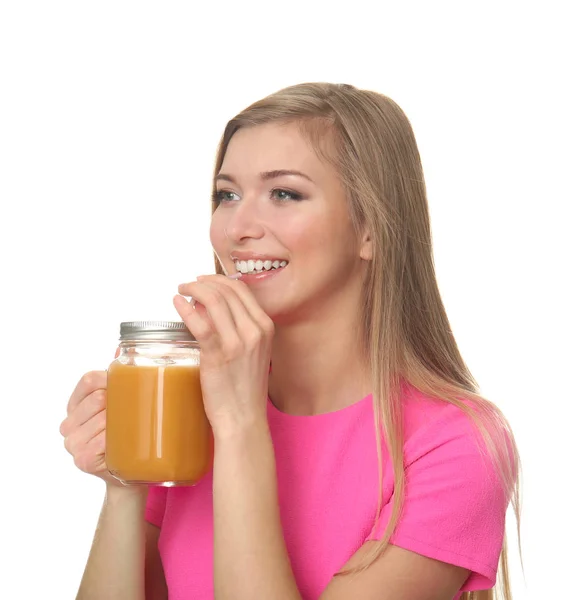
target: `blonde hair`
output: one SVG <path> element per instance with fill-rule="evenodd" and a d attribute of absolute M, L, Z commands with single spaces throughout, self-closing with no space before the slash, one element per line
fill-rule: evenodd
<path fill-rule="evenodd" d="M 404 482 L 401 383 L 405 381 L 423 393 L 452 404 L 463 410 L 477 425 L 514 509 L 520 550 L 519 457 L 513 434 L 506 419 L 496 406 L 480 395 L 478 386 L 460 354 L 441 299 L 435 275 L 427 197 L 421 160 L 410 122 L 400 107 L 387 96 L 343 84 L 305 83 L 283 89 L 249 106 L 227 124 L 216 156 L 215 177 L 219 172 L 231 137 L 240 128 L 270 123 L 296 122 L 308 137 L 319 155 L 332 163 L 341 177 L 348 200 L 353 226 L 359 235 L 369 230 L 373 246 L 373 259 L 367 271 L 362 301 L 361 338 L 371 369 L 379 461 L 379 500 L 382 496 L 383 475 L 379 432 L 383 429 L 394 470 L 394 507 L 386 530 L 363 566 L 342 573 L 355 573 L 369 567 L 385 550 L 401 514 L 404 497 Z M 499 587 L 504 600 L 512 600 L 508 569 L 506 537 L 501 551 L 497 587 L 492 590 L 462 593 L 461 600 L 497 600 Z M 325 152 L 323 141 L 331 135 L 333 152 Z M 222 272 L 219 262 L 215 259 L 217 273 Z"/>

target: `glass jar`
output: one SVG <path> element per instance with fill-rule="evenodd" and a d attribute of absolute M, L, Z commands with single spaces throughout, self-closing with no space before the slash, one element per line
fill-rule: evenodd
<path fill-rule="evenodd" d="M 195 484 L 211 469 L 213 454 L 213 434 L 204 410 L 200 381 L 200 350 L 198 344 L 183 322 L 142 321 L 121 323 L 119 354 L 109 367 L 107 385 L 106 464 L 110 473 L 124 484 L 144 484 L 170 486 Z"/>

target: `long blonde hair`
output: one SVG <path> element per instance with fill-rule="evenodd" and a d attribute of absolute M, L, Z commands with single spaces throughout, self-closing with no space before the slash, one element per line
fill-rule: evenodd
<path fill-rule="evenodd" d="M 437 398 L 460 407 L 478 426 L 515 513 L 520 552 L 519 456 L 509 424 L 496 406 L 480 395 L 478 386 L 460 354 L 441 299 L 435 274 L 427 197 L 421 160 L 410 122 L 400 107 L 387 96 L 343 84 L 305 83 L 283 89 L 249 106 L 227 124 L 218 149 L 214 176 L 219 173 L 231 137 L 238 129 L 273 122 L 296 122 L 309 138 L 319 155 L 332 162 L 341 178 L 348 198 L 352 222 L 356 232 L 369 231 L 373 242 L 373 259 L 367 271 L 362 301 L 361 332 L 364 348 L 371 367 L 379 460 L 379 500 L 382 496 L 383 475 L 379 431 L 383 430 L 394 469 L 394 508 L 385 532 L 363 566 L 349 573 L 365 569 L 383 553 L 400 517 L 404 498 L 404 484 L 401 382 L 405 381 L 428 396 Z M 493 590 L 462 593 L 461 600 L 497 600 L 499 587 L 504 600 L 512 600 L 508 571 L 506 537 L 500 557 L 497 588 Z M 331 135 L 333 152 L 325 152 L 322 140 Z M 216 258 L 216 272 L 223 272 Z"/>

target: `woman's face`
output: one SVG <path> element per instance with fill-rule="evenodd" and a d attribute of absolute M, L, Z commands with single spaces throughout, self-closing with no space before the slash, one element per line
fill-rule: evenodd
<path fill-rule="evenodd" d="M 277 323 L 301 320 L 322 312 L 325 307 L 336 305 L 333 309 L 342 310 L 342 304 L 353 302 L 355 288 L 360 291 L 364 263 L 369 257 L 368 243 L 357 240 L 348 214 L 347 201 L 340 181 L 334 169 L 320 159 L 294 123 L 288 124 L 270 124 L 240 129 L 232 137 L 217 179 L 218 206 L 212 217 L 210 236 L 214 248 L 228 272 L 246 272 L 242 278 L 250 288 L 263 310 Z M 274 268 L 275 261 L 285 261 L 285 267 Z"/>

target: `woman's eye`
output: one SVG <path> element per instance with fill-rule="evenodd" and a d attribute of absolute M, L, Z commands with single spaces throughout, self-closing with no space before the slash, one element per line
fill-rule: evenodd
<path fill-rule="evenodd" d="M 302 195 L 292 191 L 283 189 L 276 188 L 271 191 L 271 196 L 277 200 L 282 201 L 290 201 L 288 200 L 296 201 L 304 199 Z"/>
<path fill-rule="evenodd" d="M 217 202 L 230 202 L 235 201 L 238 197 L 238 195 L 234 192 L 229 191 L 225 190 L 221 190 L 216 192 L 216 198 Z"/>

